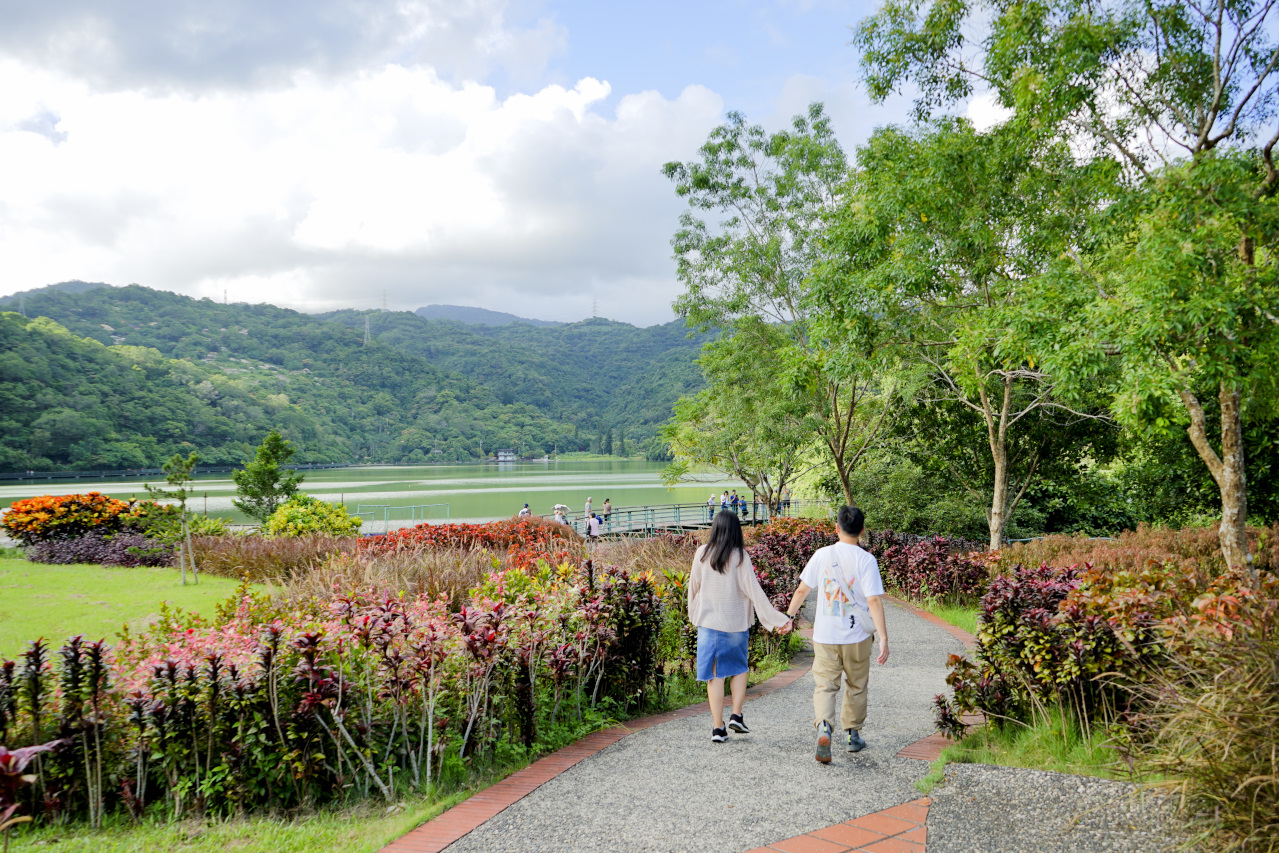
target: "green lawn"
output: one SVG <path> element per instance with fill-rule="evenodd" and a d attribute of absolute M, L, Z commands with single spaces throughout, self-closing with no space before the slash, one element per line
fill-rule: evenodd
<path fill-rule="evenodd" d="M 476 791 L 469 790 L 438 799 L 423 796 L 407 799 L 390 812 L 380 800 L 345 809 L 324 809 L 292 820 L 266 817 L 238 818 L 225 821 L 194 820 L 174 823 L 146 823 L 133 825 L 117 815 L 98 833 L 81 826 L 70 828 L 60 826 L 20 827 L 14 831 L 10 853 L 53 849 L 67 853 L 170 853 L 312 853 L 316 851 L 349 851 L 353 853 L 372 853 Z"/>
<path fill-rule="evenodd" d="M 976 636 L 978 624 L 978 610 L 977 606 L 933 599 L 927 599 L 922 601 L 912 601 L 915 605 L 937 616 L 945 621 Z"/>
<path fill-rule="evenodd" d="M 32 563 L 22 559 L 0 558 L 0 658 L 14 658 L 32 640 L 43 636 L 55 649 L 65 639 L 80 633 L 90 640 L 113 639 L 126 622 L 133 628 L 158 615 L 162 601 L 189 612 L 210 613 L 215 605 L 233 595 L 238 582 L 226 578 L 201 576 L 199 583 L 183 586 L 177 568 L 110 568 L 94 565 L 56 566 Z"/>

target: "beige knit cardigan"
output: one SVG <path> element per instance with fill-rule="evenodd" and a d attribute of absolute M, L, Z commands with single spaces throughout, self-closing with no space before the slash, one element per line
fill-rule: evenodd
<path fill-rule="evenodd" d="M 716 571 L 705 557 L 707 546 L 703 545 L 698 549 L 691 568 L 688 589 L 688 618 L 693 625 L 727 632 L 747 631 L 754 623 L 756 615 L 765 627 L 773 630 L 783 627 L 789 620 L 785 614 L 772 606 L 759 583 L 748 555 L 744 550 L 732 557 L 722 574 Z"/>

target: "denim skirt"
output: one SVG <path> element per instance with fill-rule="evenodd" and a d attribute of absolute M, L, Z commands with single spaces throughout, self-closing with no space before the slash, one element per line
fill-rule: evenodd
<path fill-rule="evenodd" d="M 725 632 L 699 626 L 697 640 L 697 680 L 708 681 L 714 678 L 729 678 L 748 671 L 747 659 L 749 631 L 733 632 Z"/>

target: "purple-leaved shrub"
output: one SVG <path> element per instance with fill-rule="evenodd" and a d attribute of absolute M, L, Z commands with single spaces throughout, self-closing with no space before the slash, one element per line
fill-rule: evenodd
<path fill-rule="evenodd" d="M 61 565 L 83 563 L 130 567 L 171 565 L 174 552 L 172 546 L 138 533 L 125 532 L 109 535 L 90 533 L 75 538 L 63 539 L 49 539 L 35 543 L 27 549 L 26 556 L 31 562 Z"/>

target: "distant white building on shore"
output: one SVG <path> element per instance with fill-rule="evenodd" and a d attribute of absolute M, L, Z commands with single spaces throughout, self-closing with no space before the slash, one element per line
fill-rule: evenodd
<path fill-rule="evenodd" d="M 500 463 L 503 462 L 514 462 L 518 461 L 518 456 L 516 450 L 506 449 L 496 450 L 497 461 Z"/>

